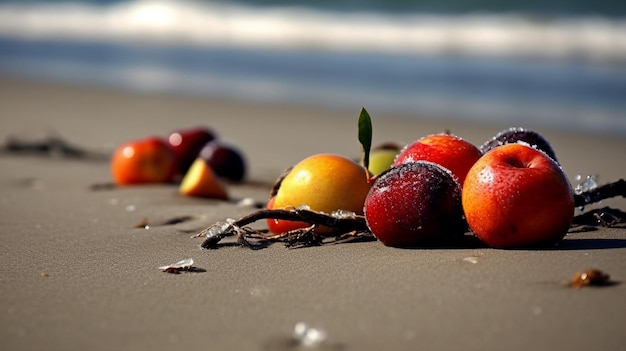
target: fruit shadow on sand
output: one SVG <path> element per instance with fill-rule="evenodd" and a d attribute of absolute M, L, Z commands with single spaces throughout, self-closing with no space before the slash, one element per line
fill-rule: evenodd
<path fill-rule="evenodd" d="M 603 229 L 596 226 L 585 226 L 580 228 L 573 228 L 569 231 L 567 236 L 556 245 L 523 247 L 505 249 L 508 250 L 527 250 L 550 251 L 585 250 L 592 250 L 613 249 L 626 248 L 626 239 L 605 237 L 601 238 L 595 238 L 585 237 L 592 232 L 596 232 Z M 490 248 L 469 232 L 461 237 L 440 241 L 435 241 L 421 244 L 417 246 L 403 248 L 408 250 L 433 249 L 473 249 Z M 617 233 L 616 230 L 626 230 L 626 225 L 622 225 L 612 227 L 612 233 Z"/>
<path fill-rule="evenodd" d="M 567 237 L 556 246 L 546 250 L 588 250 L 611 249 L 626 248 L 626 239 L 612 238 L 577 238 Z"/>

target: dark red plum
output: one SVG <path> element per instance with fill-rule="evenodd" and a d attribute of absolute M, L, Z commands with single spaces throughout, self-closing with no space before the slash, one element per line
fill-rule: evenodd
<path fill-rule="evenodd" d="M 364 211 L 368 227 L 377 239 L 387 246 L 400 247 L 414 247 L 434 240 L 447 238 L 463 234 L 466 229 L 461 202 L 461 187 L 448 170 L 437 164 L 425 161 L 403 163 L 391 168 L 377 177 L 365 201 Z"/>
<path fill-rule="evenodd" d="M 199 153 L 199 157 L 200 157 L 206 160 L 216 174 L 220 177 L 231 181 L 238 182 L 242 181 L 244 179 L 246 171 L 246 163 L 243 155 L 237 148 L 230 144 L 221 140 L 216 139 L 206 144 Z"/>

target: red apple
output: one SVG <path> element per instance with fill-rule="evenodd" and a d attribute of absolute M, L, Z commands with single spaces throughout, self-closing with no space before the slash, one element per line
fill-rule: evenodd
<path fill-rule="evenodd" d="M 205 159 L 198 157 L 192 164 L 180 183 L 179 192 L 183 195 L 227 200 L 228 196 L 227 192 L 223 185 L 220 183 L 219 179 Z"/>
<path fill-rule="evenodd" d="M 566 176 L 558 164 L 544 153 L 525 144 L 516 143 L 499 146 L 486 153 L 469 171 L 462 192 L 462 200 L 464 212 L 470 228 L 478 238 L 491 247 L 502 248 L 511 248 L 553 244 L 562 239 L 569 229 L 574 213 L 574 200 L 572 188 Z"/>
<path fill-rule="evenodd" d="M 398 156 L 393 165 L 396 166 L 406 162 L 427 161 L 436 163 L 450 170 L 462 187 L 466 175 L 468 171 L 472 166 L 482 155 L 481 151 L 474 145 L 455 135 L 443 133 L 424 137 L 405 147 Z"/>
<path fill-rule="evenodd" d="M 151 137 L 143 139 L 131 141 L 118 147 L 113 154 L 111 160 L 111 170 L 115 183 L 119 185 L 125 185 L 143 183 L 157 183 L 170 182 L 177 172 L 176 159 L 174 155 L 166 142 L 160 138 L 156 137 Z"/>
<path fill-rule="evenodd" d="M 402 247 L 415 246 L 425 242 L 460 235 L 464 233 L 466 229 L 461 206 L 461 190 L 459 185 L 448 170 L 435 163 L 424 161 L 404 163 L 390 169 L 378 176 L 365 200 L 364 211 L 368 227 L 377 239 L 387 246 Z"/>
<path fill-rule="evenodd" d="M 203 146 L 210 141 L 216 139 L 216 135 L 210 128 L 199 126 L 191 128 L 185 129 L 172 132 L 168 137 L 168 142 L 175 155 L 178 160 L 179 174 L 184 175 L 198 155 Z"/>

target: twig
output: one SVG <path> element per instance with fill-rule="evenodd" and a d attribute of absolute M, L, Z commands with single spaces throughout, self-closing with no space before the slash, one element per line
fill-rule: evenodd
<path fill-rule="evenodd" d="M 9 137 L 4 145 L 0 146 L 0 152 L 4 152 L 12 154 L 22 155 L 54 156 L 63 158 L 74 159 L 108 160 L 110 156 L 87 150 L 71 144 L 64 139 L 58 136 L 50 136 L 45 138 L 37 140 L 26 140 L 15 137 Z"/>
<path fill-rule="evenodd" d="M 619 180 L 582 193 L 574 196 L 575 203 L 575 207 L 584 207 L 584 206 L 599 202 L 605 199 L 621 196 L 622 197 L 626 197 L 626 182 L 623 178 Z"/>
<path fill-rule="evenodd" d="M 222 239 L 229 236 L 237 235 L 239 243 L 245 246 L 256 248 L 263 246 L 265 242 L 271 242 L 280 241 L 285 242 L 288 247 L 295 247 L 319 245 L 323 243 L 324 237 L 315 231 L 320 226 L 332 228 L 334 233 L 338 233 L 334 240 L 348 241 L 352 238 L 356 240 L 364 240 L 367 236 L 363 233 L 369 233 L 365 218 L 357 215 L 335 216 L 304 209 L 294 209 L 288 210 L 278 209 L 274 210 L 266 209 L 260 209 L 235 221 L 231 219 L 224 222 L 219 222 L 198 233 L 195 237 L 204 235 L 205 239 L 201 245 L 202 248 L 215 248 Z M 259 220 L 273 219 L 303 222 L 310 223 L 309 227 L 303 228 L 280 234 L 272 234 L 268 235 L 263 231 L 256 231 L 246 227 L 246 226 Z M 262 244 L 253 244 L 250 239 L 260 240 Z M 355 234 L 346 236 L 347 232 Z"/>
<path fill-rule="evenodd" d="M 271 219 L 295 221 L 306 222 L 313 225 L 321 225 L 331 227 L 339 231 L 343 231 L 347 229 L 354 230 L 367 230 L 367 226 L 364 217 L 355 215 L 346 217 L 337 217 L 310 210 L 300 209 L 285 210 L 281 209 L 260 209 L 234 222 L 233 224 L 240 227 L 247 225 L 262 219 Z"/>

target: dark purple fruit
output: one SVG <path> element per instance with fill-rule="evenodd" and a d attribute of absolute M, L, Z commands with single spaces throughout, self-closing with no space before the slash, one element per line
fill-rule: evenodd
<path fill-rule="evenodd" d="M 540 134 L 534 131 L 518 127 L 512 127 L 498 133 L 492 138 L 479 147 L 480 150 L 483 154 L 498 146 L 506 144 L 515 143 L 519 141 L 526 143 L 535 148 L 542 151 L 555 161 L 557 161 L 556 154 L 547 140 Z"/>
<path fill-rule="evenodd" d="M 450 172 L 439 165 L 431 162 L 419 161 L 405 163 L 391 168 L 377 177 L 365 201 L 364 211 L 368 227 L 377 239 L 387 246 L 400 247 L 410 247 L 419 245 L 428 241 L 447 238 L 463 234 L 467 227 L 463 217 L 461 201 L 461 188 Z"/>
<path fill-rule="evenodd" d="M 199 156 L 207 161 L 207 162 L 218 176 L 232 181 L 239 182 L 244 179 L 246 171 L 246 164 L 242 153 L 232 145 L 220 140 L 213 140 L 205 145 L 200 152 Z"/>

